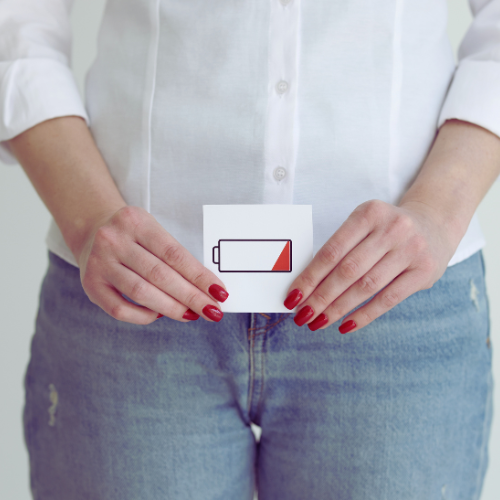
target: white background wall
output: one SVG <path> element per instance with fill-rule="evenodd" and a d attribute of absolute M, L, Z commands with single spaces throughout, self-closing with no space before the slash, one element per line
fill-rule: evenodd
<path fill-rule="evenodd" d="M 0 232 L 1 236 L 0 257 L 0 319 L 0 500 L 29 500 L 28 471 L 27 455 L 22 438 L 21 415 L 24 395 L 22 386 L 25 368 L 28 361 L 30 340 L 33 333 L 40 285 L 47 266 L 47 255 L 44 240 L 50 216 L 20 166 L 5 166 L 0 164 Z M 487 284 L 490 296 L 493 348 L 500 340 L 500 235 L 499 226 L 500 204 L 500 182 L 496 182 L 479 208 L 479 218 L 488 243 L 484 250 L 487 270 Z M 103 11 L 104 0 L 76 0 L 72 16 L 74 33 L 73 66 L 81 91 L 83 86 L 85 72 L 94 58 L 98 25 Z M 481 500 L 499 500 L 500 493 L 500 415 L 495 415 L 490 448 L 490 466 Z M 448 0 L 450 12 L 449 35 L 453 46 L 456 50 L 471 20 L 467 0 Z M 500 359 L 495 353 L 495 379 L 500 382 Z M 496 390 L 496 407 L 500 408 L 500 390 Z"/>

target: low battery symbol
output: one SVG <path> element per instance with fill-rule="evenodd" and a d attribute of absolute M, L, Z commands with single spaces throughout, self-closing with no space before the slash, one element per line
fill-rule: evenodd
<path fill-rule="evenodd" d="M 213 247 L 212 252 L 212 259 L 214 264 L 218 264 L 218 268 L 219 272 L 292 272 L 292 241 L 288 239 L 218 239 L 218 245 Z"/>

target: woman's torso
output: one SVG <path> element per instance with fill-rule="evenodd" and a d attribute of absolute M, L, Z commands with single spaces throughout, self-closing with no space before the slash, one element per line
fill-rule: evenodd
<path fill-rule="evenodd" d="M 439 113 L 456 64 L 446 33 L 446 1 L 427 0 L 339 1 L 323 0 L 220 1 L 190 0 L 108 0 L 99 36 L 98 55 L 87 77 L 86 101 L 92 132 L 120 191 L 129 204 L 144 207 L 197 258 L 202 261 L 202 205 L 207 204 L 312 204 L 315 253 L 358 204 L 373 198 L 396 204 L 420 168 L 435 137 Z M 450 265 L 468 256 L 484 244 L 475 218 Z"/>

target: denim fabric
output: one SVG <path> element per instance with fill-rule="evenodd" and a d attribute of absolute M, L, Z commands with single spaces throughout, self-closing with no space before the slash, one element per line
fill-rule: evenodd
<path fill-rule="evenodd" d="M 471 500 L 479 497 L 487 464 L 487 447 L 492 411 L 491 349 L 482 252 L 450 267 L 431 289 L 418 292 L 357 333 L 340 335 L 337 324 L 315 332 L 295 325 L 292 314 L 226 314 L 220 324 L 199 320 L 184 324 L 164 317 L 145 327 L 114 320 L 86 297 L 80 282 L 79 270 L 49 251 L 49 266 L 43 281 L 29 367 L 26 374 L 25 437 L 30 456 L 32 489 L 35 500 L 251 500 L 256 486 L 261 500 L 413 500 Z M 262 426 L 261 440 L 257 443 L 249 423 Z"/>

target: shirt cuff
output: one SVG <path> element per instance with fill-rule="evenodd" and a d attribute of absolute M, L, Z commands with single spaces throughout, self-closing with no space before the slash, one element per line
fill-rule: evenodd
<path fill-rule="evenodd" d="M 89 119 L 79 92 L 71 69 L 63 63 L 53 59 L 33 58 L 0 63 L 0 160 L 8 164 L 16 164 L 17 162 L 6 141 L 43 121 L 62 116 L 81 116 L 89 126 Z"/>
<path fill-rule="evenodd" d="M 500 137 L 500 62 L 463 60 L 458 66 L 453 78 L 438 119 L 438 129 L 447 119 L 457 119 L 473 123 L 486 129 Z"/>

